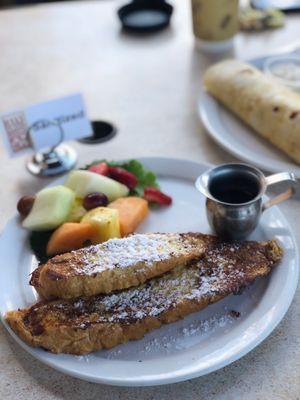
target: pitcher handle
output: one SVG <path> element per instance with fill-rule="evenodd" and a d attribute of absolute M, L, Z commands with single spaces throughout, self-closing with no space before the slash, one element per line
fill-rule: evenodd
<path fill-rule="evenodd" d="M 263 211 L 274 205 L 276 205 L 288 199 L 294 195 L 296 191 L 296 187 L 298 183 L 297 179 L 293 173 L 286 172 L 282 172 L 265 177 L 267 187 L 268 187 L 274 184 L 286 181 L 290 181 L 291 185 L 287 190 L 280 194 L 270 199 L 264 203 L 262 207 L 262 211 Z"/>

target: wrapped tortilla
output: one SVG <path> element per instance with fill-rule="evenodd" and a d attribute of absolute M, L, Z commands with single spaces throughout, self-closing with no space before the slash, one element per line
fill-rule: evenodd
<path fill-rule="evenodd" d="M 206 72 L 204 78 L 204 83 L 207 90 L 210 93 L 255 130 L 259 134 L 271 142 L 298 163 L 300 163 L 300 95 L 293 91 L 282 85 L 272 78 L 263 74 L 262 72 L 246 63 L 234 60 L 226 60 L 210 67 Z"/>

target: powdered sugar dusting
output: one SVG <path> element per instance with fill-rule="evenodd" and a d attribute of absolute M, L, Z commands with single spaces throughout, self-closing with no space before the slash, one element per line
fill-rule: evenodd
<path fill-rule="evenodd" d="M 265 257 L 264 248 L 254 243 L 250 244 L 231 244 L 217 243 L 210 246 L 200 259 L 192 261 L 187 265 L 180 265 L 162 276 L 151 280 L 142 285 L 126 290 L 106 295 L 100 295 L 89 298 L 83 298 L 77 299 L 72 302 L 58 303 L 53 304 L 54 308 L 62 311 L 68 322 L 72 319 L 78 328 L 85 329 L 93 323 L 112 323 L 131 324 L 149 317 L 160 318 L 165 312 L 182 304 L 185 308 L 187 303 L 192 304 L 197 304 L 196 308 L 203 307 L 231 293 L 237 293 L 247 284 L 260 275 L 253 274 L 253 267 L 257 268 L 269 262 Z M 63 310 L 59 307 L 63 305 Z"/>
<path fill-rule="evenodd" d="M 230 327 L 238 317 L 233 314 L 232 311 L 225 311 L 223 315 L 214 315 L 204 320 L 194 319 L 182 326 L 176 326 L 163 335 L 144 339 L 143 345 L 138 347 L 138 357 L 141 359 L 147 359 L 149 356 L 165 354 L 171 354 L 175 351 L 183 350 L 190 346 L 200 342 L 211 336 L 215 331 L 222 330 L 225 334 L 230 328 Z M 131 349 L 125 346 L 120 346 L 112 350 L 107 351 L 104 358 L 111 359 L 115 359 L 126 358 L 131 351 Z"/>
<path fill-rule="evenodd" d="M 80 255 L 80 266 L 74 263 L 73 267 L 75 271 L 80 274 L 89 275 L 111 269 L 118 268 L 124 269 L 142 263 L 144 268 L 150 267 L 157 262 L 167 260 L 168 258 L 188 254 L 191 250 L 195 249 L 195 245 L 200 245 L 198 240 L 194 245 L 191 237 L 189 241 L 185 241 L 181 234 L 135 234 L 126 238 L 118 239 L 111 239 L 106 242 L 99 245 L 93 246 L 78 252 L 71 252 L 76 256 Z"/>
<path fill-rule="evenodd" d="M 207 266 L 201 261 L 188 267 L 181 266 L 177 267 L 171 272 L 159 279 L 154 279 L 141 287 L 110 295 L 103 297 L 100 302 L 103 312 L 99 317 L 99 321 L 117 322 L 121 321 L 126 323 L 142 319 L 148 316 L 153 317 L 157 317 L 165 311 L 172 307 L 175 307 L 186 300 L 205 301 L 205 299 L 221 293 L 226 286 L 226 282 L 239 283 L 243 278 L 244 272 L 236 269 L 231 265 L 219 265 L 213 270 L 207 270 Z"/>
<path fill-rule="evenodd" d="M 92 304 L 92 309 L 90 303 L 83 299 L 74 301 L 73 306 L 77 315 L 83 316 L 83 320 L 85 314 L 95 313 L 97 316 L 95 322 L 120 322 L 124 324 L 131 323 L 141 320 L 146 317 L 159 317 L 162 313 L 187 301 L 194 301 L 200 304 L 206 305 L 216 296 L 222 296 L 239 290 L 245 283 L 245 273 L 248 267 L 252 268 L 250 259 L 244 267 L 236 256 L 238 249 L 225 251 L 223 247 L 215 247 L 212 251 L 208 251 L 201 260 L 191 262 L 188 266 L 177 266 L 170 272 L 158 278 L 150 280 L 146 284 L 120 292 L 108 295 L 96 297 Z"/>

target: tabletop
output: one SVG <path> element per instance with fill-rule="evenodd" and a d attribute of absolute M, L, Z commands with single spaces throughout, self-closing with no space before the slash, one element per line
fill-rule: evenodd
<path fill-rule="evenodd" d="M 112 121 L 118 127 L 118 133 L 112 141 L 98 145 L 73 144 L 79 155 L 79 164 L 101 157 L 112 159 L 154 155 L 175 157 L 216 164 L 234 160 L 231 156 L 219 148 L 207 135 L 197 116 L 196 107 L 203 72 L 213 59 L 200 53 L 195 49 L 191 26 L 190 1 L 172 0 L 175 7 L 171 27 L 163 32 L 146 37 L 130 36 L 121 32 L 116 12 L 121 2 L 105 0 L 46 4 L 0 11 L 0 95 L 1 113 L 42 101 L 80 91 L 84 96 L 90 118 Z M 61 374 L 43 365 L 28 354 L 15 343 L 1 325 L 0 330 L 0 399 L 96 399 L 109 400 L 138 398 L 142 400 L 186 399 L 288 399 L 295 400 L 300 398 L 300 295 L 298 290 L 291 307 L 283 320 L 270 336 L 258 347 L 240 360 L 210 375 L 178 384 L 149 388 L 118 388 L 84 382 Z M 35 192 L 50 181 L 33 177 L 24 169 L 25 157 L 9 159 L 0 144 L 0 169 L 1 193 L 0 228 L 3 229 L 8 218 L 14 214 L 16 202 L 21 195 Z M 239 33 L 236 38 L 233 56 L 245 59 L 294 46 L 299 35 L 300 15 L 289 15 L 284 28 L 261 33 Z M 293 226 L 298 243 L 300 243 L 300 229 L 295 223 L 300 211 L 300 195 L 280 207 Z"/>

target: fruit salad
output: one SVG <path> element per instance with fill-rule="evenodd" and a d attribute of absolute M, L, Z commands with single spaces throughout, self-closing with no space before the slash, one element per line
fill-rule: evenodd
<path fill-rule="evenodd" d="M 63 185 L 43 189 L 34 196 L 24 196 L 18 201 L 17 208 L 22 218 L 22 226 L 31 231 L 30 241 L 32 249 L 38 258 L 43 261 L 50 257 L 84 247 L 93 244 L 97 244 L 112 238 L 122 237 L 133 233 L 149 213 L 149 203 L 168 207 L 172 202 L 172 198 L 160 190 L 156 176 L 152 171 L 146 170 L 138 160 L 132 160 L 121 163 L 101 160 L 94 162 L 79 170 L 75 170 L 69 173 Z"/>

